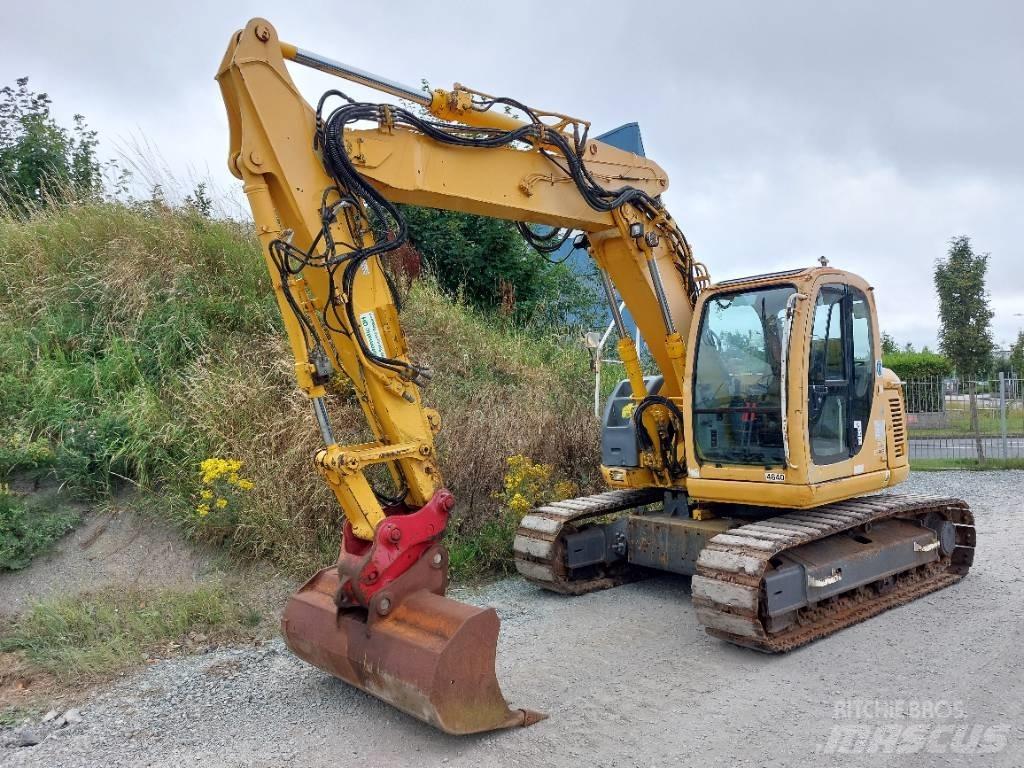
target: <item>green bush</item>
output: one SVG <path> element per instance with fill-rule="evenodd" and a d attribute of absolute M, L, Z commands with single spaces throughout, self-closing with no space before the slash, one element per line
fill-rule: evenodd
<path fill-rule="evenodd" d="M 0 486 L 0 571 L 21 569 L 27 566 L 34 557 L 46 551 L 55 541 L 73 528 L 79 519 L 78 512 L 62 507 L 50 507 L 28 502 L 8 490 L 6 486 Z"/>
<path fill-rule="evenodd" d="M 929 413 L 942 411 L 944 407 L 944 394 L 943 378 L 952 373 L 952 364 L 947 358 L 929 351 L 916 352 L 910 351 L 900 351 L 883 354 L 883 364 L 895 372 L 908 385 L 905 390 L 907 410 L 911 413 Z"/>
<path fill-rule="evenodd" d="M 953 368 L 952 363 L 946 358 L 941 355 L 928 351 L 916 352 L 905 352 L 901 351 L 883 354 L 883 365 L 892 370 L 904 381 L 941 378 L 951 375 Z"/>

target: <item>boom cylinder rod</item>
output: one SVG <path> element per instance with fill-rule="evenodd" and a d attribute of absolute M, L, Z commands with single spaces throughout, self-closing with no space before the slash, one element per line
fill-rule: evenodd
<path fill-rule="evenodd" d="M 609 277 L 604 269 L 599 269 L 603 285 L 616 329 L 620 339 L 624 338 L 628 336 L 620 310 L 618 301 L 616 299 L 614 290 Z"/>
<path fill-rule="evenodd" d="M 666 328 L 667 334 L 673 334 L 676 330 L 674 322 L 670 312 L 664 287 L 657 262 L 653 259 L 648 259 L 648 265 L 650 274 L 658 303 Z"/>
<path fill-rule="evenodd" d="M 328 446 L 334 445 L 336 441 L 333 435 L 325 405 L 322 397 L 317 397 L 312 399 L 314 412 L 325 444 Z"/>
<path fill-rule="evenodd" d="M 432 96 L 415 87 L 403 84 L 329 58 L 313 52 L 302 49 L 288 43 L 281 42 L 282 55 L 287 59 L 299 64 L 361 84 L 403 99 L 412 101 L 425 107 L 430 107 L 432 100 Z"/>

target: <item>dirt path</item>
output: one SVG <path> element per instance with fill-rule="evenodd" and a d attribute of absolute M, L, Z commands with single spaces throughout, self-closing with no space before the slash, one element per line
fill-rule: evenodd
<path fill-rule="evenodd" d="M 966 581 L 786 656 L 762 656 L 709 639 L 694 620 L 685 579 L 660 578 L 578 598 L 549 595 L 513 579 L 461 597 L 496 606 L 503 619 L 498 673 L 510 703 L 549 712 L 551 718 L 531 728 L 467 738 L 450 738 L 295 660 L 277 641 L 258 648 L 228 650 L 158 664 L 96 696 L 82 708 L 83 722 L 54 732 L 38 746 L 0 751 L 0 763 L 11 766 L 309 766 L 524 766 L 827 766 L 1024 765 L 1024 611 L 1022 472 L 917 474 L 907 490 L 964 495 L 976 510 L 980 558 Z"/>
<path fill-rule="evenodd" d="M 86 512 L 83 523 L 57 543 L 50 552 L 37 558 L 26 568 L 19 571 L 0 573 L 0 619 L 20 613 L 36 601 L 50 596 L 73 594 L 109 587 L 185 587 L 201 581 L 217 556 L 214 550 L 195 546 L 184 541 L 181 532 L 166 524 L 131 509 L 131 501 L 129 497 L 107 511 Z"/>

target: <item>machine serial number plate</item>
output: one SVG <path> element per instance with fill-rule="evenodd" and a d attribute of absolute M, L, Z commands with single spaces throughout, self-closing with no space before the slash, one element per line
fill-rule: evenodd
<path fill-rule="evenodd" d="M 776 472 L 765 472 L 765 480 L 772 482 L 785 482 L 785 474 Z"/>

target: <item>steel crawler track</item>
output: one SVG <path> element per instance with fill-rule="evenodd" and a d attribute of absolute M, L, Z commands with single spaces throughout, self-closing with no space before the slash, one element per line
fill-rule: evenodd
<path fill-rule="evenodd" d="M 592 577 L 584 579 L 571 579 L 565 564 L 563 534 L 572 532 L 576 526 L 602 516 L 662 501 L 665 493 L 659 489 L 639 490 L 616 490 L 549 504 L 533 510 L 523 518 L 514 540 L 515 561 L 518 572 L 529 581 L 551 591 L 577 595 L 622 584 L 631 578 L 628 565 L 603 569 Z"/>
<path fill-rule="evenodd" d="M 797 511 L 731 529 L 713 538 L 701 553 L 691 587 L 698 618 L 710 635 L 764 652 L 785 652 L 961 580 L 973 562 L 975 535 L 972 515 L 965 502 L 958 499 L 896 494 L 872 496 L 836 503 L 805 511 Z M 949 555 L 940 555 L 939 560 L 899 574 L 880 591 L 868 585 L 801 608 L 793 624 L 777 632 L 769 631 L 766 619 L 764 578 L 773 557 L 799 546 L 885 519 L 921 520 L 932 513 L 955 524 L 955 547 Z"/>
<path fill-rule="evenodd" d="M 957 499 L 892 493 L 860 498 L 746 523 L 713 538 L 701 553 L 692 583 L 693 600 L 697 615 L 709 635 L 764 652 L 785 652 L 961 580 L 973 562 L 975 535 L 972 515 L 965 502 Z M 886 519 L 920 520 L 930 515 L 950 521 L 955 525 L 955 548 L 932 562 L 899 574 L 879 589 L 866 585 L 799 609 L 795 622 L 779 631 L 770 631 L 767 617 L 764 579 L 773 558 L 794 548 Z M 563 535 L 598 517 L 661 502 L 663 491 L 654 489 L 615 491 L 554 503 L 535 509 L 523 519 L 514 541 L 517 570 L 528 580 L 548 590 L 575 595 L 620 585 L 632 578 L 628 564 L 609 567 L 582 579 L 573 578 L 566 567 Z"/>

